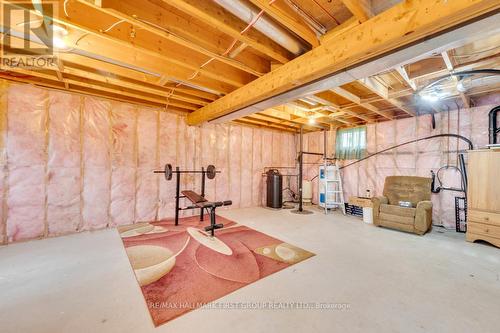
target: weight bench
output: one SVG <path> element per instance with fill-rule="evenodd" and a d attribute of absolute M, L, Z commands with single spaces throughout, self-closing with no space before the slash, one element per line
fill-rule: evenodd
<path fill-rule="evenodd" d="M 216 218 L 215 211 L 217 207 L 226 206 L 232 205 L 232 201 L 229 200 L 220 202 L 211 202 L 202 196 L 190 190 L 185 190 L 180 192 L 189 200 L 195 205 L 188 207 L 188 209 L 197 208 L 201 208 L 201 220 L 203 220 L 203 213 L 205 209 L 209 212 L 210 216 L 210 222 L 211 220 L 210 226 L 204 227 L 205 231 L 210 232 L 212 237 L 214 236 L 215 230 L 223 228 L 223 224 L 216 224 Z"/>

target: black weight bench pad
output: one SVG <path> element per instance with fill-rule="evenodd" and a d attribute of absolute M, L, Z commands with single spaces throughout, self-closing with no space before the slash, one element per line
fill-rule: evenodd
<path fill-rule="evenodd" d="M 193 191 L 189 190 L 185 190 L 181 192 L 181 193 L 192 202 L 192 203 L 201 208 L 207 208 L 214 207 L 227 206 L 232 204 L 232 201 L 228 200 L 229 201 L 219 202 L 210 202 L 202 196 Z"/>

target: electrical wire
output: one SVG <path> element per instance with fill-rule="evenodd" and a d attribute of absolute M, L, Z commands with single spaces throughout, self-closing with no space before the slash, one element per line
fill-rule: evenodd
<path fill-rule="evenodd" d="M 245 34 L 262 16 L 265 12 L 265 9 L 262 9 L 249 23 L 241 32 L 240 30 L 240 35 Z M 199 74 L 202 69 L 216 59 L 215 57 L 211 57 L 196 70 L 187 80 L 188 81 L 192 80 Z M 169 94 L 168 94 L 166 98 L 167 102 L 165 107 L 168 108 L 170 101 L 171 96 L 174 94 L 176 88 L 180 87 L 182 84 L 182 82 L 178 82 L 171 90 Z M 225 56 L 230 53 L 237 43 L 239 38 L 234 38 L 232 42 L 227 49 L 223 52 L 222 56 Z M 276 0 L 270 0 L 268 5 L 272 5 Z"/>
<path fill-rule="evenodd" d="M 101 30 L 102 33 L 106 33 L 110 31 L 114 28 L 120 24 L 125 22 L 128 20 L 124 19 L 121 19 L 123 20 L 120 20 L 116 22 L 110 26 L 106 29 L 105 30 Z"/>
<path fill-rule="evenodd" d="M 415 143 L 420 141 L 427 140 L 440 137 L 454 137 L 464 141 L 469 145 L 469 150 L 473 150 L 473 144 L 471 140 L 463 136 L 456 134 L 448 133 L 450 134 L 440 134 L 429 136 L 422 138 L 413 140 L 393 146 L 375 153 L 358 160 L 341 167 L 338 169 L 343 169 L 355 164 L 359 163 L 365 160 L 377 155 L 388 151 L 408 144 Z"/>
<path fill-rule="evenodd" d="M 318 6 L 330 17 L 334 20 L 337 25 L 340 25 L 340 22 L 325 8 L 316 0 L 313 0 L 314 3 Z"/>
<path fill-rule="evenodd" d="M 67 7 L 69 0 L 65 0 L 63 4 L 63 9 L 66 16 L 66 17 L 70 17 L 69 16 L 68 12 Z"/>

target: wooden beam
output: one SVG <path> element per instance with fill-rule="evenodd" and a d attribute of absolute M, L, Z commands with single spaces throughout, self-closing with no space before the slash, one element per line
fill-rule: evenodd
<path fill-rule="evenodd" d="M 277 129 L 281 130 L 297 132 L 298 128 L 299 127 L 288 126 L 284 125 L 280 125 L 276 123 L 269 121 L 263 120 L 256 118 L 251 117 L 253 116 L 249 116 L 242 118 L 234 121 L 238 123 L 239 123 L 256 125 L 269 128 Z"/>
<path fill-rule="evenodd" d="M 449 51 L 445 51 L 441 53 L 442 57 L 447 69 L 449 73 L 453 73 L 454 71 L 454 65 L 452 60 L 449 54 Z M 464 93 L 456 89 L 465 107 L 470 108 L 471 106 L 470 100 L 468 96 Z M 458 82 L 458 78 L 455 76 L 451 76 L 456 85 Z"/>
<path fill-rule="evenodd" d="M 151 107 L 161 107 L 169 111 L 185 114 L 187 111 L 171 106 L 166 109 L 164 103 L 155 103 L 143 100 L 140 100 L 122 95 L 118 94 L 112 94 L 104 92 L 100 90 L 84 88 L 70 85 L 68 89 L 67 89 L 58 81 L 54 79 L 52 80 L 46 80 L 34 77 L 17 77 L 9 75 L 5 72 L 0 74 L 0 78 L 21 83 L 28 84 L 61 91 L 67 91 L 81 95 L 94 96 L 129 103 Z"/>
<path fill-rule="evenodd" d="M 165 61 L 170 63 L 170 67 L 175 67 L 188 70 L 188 74 L 176 78 L 180 80 L 195 81 L 201 77 L 215 81 L 219 81 L 232 86 L 232 90 L 253 80 L 256 76 L 248 73 L 219 61 L 222 58 L 217 58 L 202 68 L 200 66 L 208 60 L 207 55 L 202 53 L 200 48 L 195 52 L 184 43 L 180 45 L 181 39 L 137 20 L 121 15 L 114 15 L 109 11 L 103 11 L 101 7 L 93 6 L 85 1 L 72 1 L 67 10 L 70 16 L 66 19 L 63 15 L 56 19 L 67 26 L 69 22 L 74 27 L 88 34 L 78 45 L 83 44 L 87 38 L 97 37 L 102 41 L 118 45 L 131 51 L 140 52 L 143 58 L 150 57 L 151 61 Z M 116 22 L 123 22 L 111 29 L 109 28 Z M 59 1 L 60 5 L 59 12 L 63 11 L 63 3 Z M 131 35 L 132 25 L 136 31 Z M 200 74 L 191 78 L 196 71 Z M 99 49 L 99 53 L 105 50 Z"/>
<path fill-rule="evenodd" d="M 191 80 L 188 79 L 197 67 L 190 67 L 181 61 L 173 58 L 164 56 L 157 52 L 139 47 L 129 42 L 118 39 L 102 32 L 73 22 L 68 19 L 59 18 L 54 18 L 55 23 L 64 25 L 69 33 L 68 38 L 70 47 L 87 52 L 91 55 L 98 51 L 100 56 L 110 59 L 146 70 L 171 77 L 183 82 L 189 81 L 193 85 L 203 87 L 218 93 L 227 93 L 234 90 L 234 85 L 219 81 L 214 80 L 215 77 L 210 78 L 205 71 L 201 70 L 202 75 L 195 77 Z M 23 29 L 16 25 L 17 20 L 12 20 L 10 29 L 16 30 Z M 10 1 L 4 1 L 23 8 L 26 3 L 14 3 Z M 19 22 L 24 22 L 24 18 L 21 12 L 16 18 Z M 74 1 L 73 5 L 68 7 L 70 12 L 76 9 Z M 58 2 L 62 13 L 63 2 Z M 78 15 L 78 12 L 71 12 L 74 16 Z"/>
<path fill-rule="evenodd" d="M 253 29 L 248 30 L 244 35 L 240 33 L 246 28 L 247 24 L 242 21 L 210 1 L 188 0 L 161 0 L 161 1 L 194 17 L 218 29 L 224 33 L 244 43 L 270 57 L 282 63 L 286 63 L 292 58 L 291 54 L 278 44 L 272 41 L 265 35 Z"/>
<path fill-rule="evenodd" d="M 349 10 L 360 22 L 364 22 L 368 20 L 372 17 L 374 16 L 371 4 L 372 0 L 342 0 L 342 2 Z"/>
<path fill-rule="evenodd" d="M 332 89 L 332 91 L 350 101 L 372 112 L 382 116 L 387 119 L 391 120 L 395 119 L 392 113 L 387 111 L 381 110 L 378 108 L 368 103 L 363 102 L 360 97 L 343 88 L 339 87 L 337 87 Z"/>
<path fill-rule="evenodd" d="M 93 9 L 98 10 L 109 15 L 119 20 L 123 20 L 143 30 L 150 32 L 155 35 L 190 49 L 191 50 L 205 55 L 211 58 L 214 58 L 221 62 L 256 76 L 261 76 L 265 73 L 254 69 L 242 62 L 234 59 L 231 57 L 223 56 L 177 35 L 166 31 L 154 25 L 146 23 L 146 21 L 140 20 L 138 19 L 137 14 L 131 14 L 136 16 L 134 18 L 113 8 L 120 8 L 116 0 L 104 0 L 100 6 L 98 6 L 83 0 L 77 0 L 81 3 L 85 4 Z"/>
<path fill-rule="evenodd" d="M 416 116 L 415 111 L 411 110 L 398 100 L 389 96 L 389 89 L 373 77 L 366 78 L 356 81 L 358 82 L 371 91 L 381 97 L 386 101 L 396 107 L 405 112 L 411 116 Z"/>
<path fill-rule="evenodd" d="M 198 108 L 191 104 L 174 101 L 167 101 L 166 97 L 153 96 L 129 89 L 125 89 L 119 85 L 113 85 L 108 82 L 101 84 L 97 81 L 82 78 L 78 79 L 66 77 L 64 81 L 72 86 L 76 86 L 84 88 L 102 91 L 116 95 L 120 95 L 135 99 L 136 100 L 141 100 L 154 103 L 157 105 L 168 105 L 180 108 L 189 111 L 195 110 Z M 57 76 L 54 76 L 37 71 L 33 71 L 17 68 L 12 68 L 10 71 L 47 80 L 53 80 L 58 81 Z"/>
<path fill-rule="evenodd" d="M 269 0 L 249 0 L 255 5 L 261 9 L 267 14 L 278 22 L 301 38 L 312 46 L 315 47 L 319 45 L 318 37 L 316 35 L 307 25 L 305 25 L 301 17 L 285 3 L 277 1 L 271 4 Z"/>
<path fill-rule="evenodd" d="M 395 68 L 396 70 L 407 84 L 410 87 L 415 91 L 417 90 L 417 86 L 415 82 L 415 81 L 410 79 L 408 74 L 404 66 L 399 66 Z"/>
<path fill-rule="evenodd" d="M 85 57 L 77 54 L 61 53 L 57 57 L 64 61 L 66 65 L 76 68 L 83 68 L 90 72 L 92 69 L 94 73 L 131 80 L 139 84 L 143 84 L 146 86 L 155 86 L 166 91 L 170 91 L 170 86 L 166 85 L 168 82 L 168 77 L 162 85 L 158 77 L 153 75 L 131 69 L 103 61 Z M 198 97 L 206 101 L 212 101 L 218 98 L 216 95 L 196 89 L 184 86 L 176 87 L 176 93 L 179 92 L 186 95 Z"/>
<path fill-rule="evenodd" d="M 326 34 L 320 37 L 321 43 L 322 44 L 323 44 L 327 41 L 333 39 L 346 32 L 359 25 L 361 23 L 360 22 L 356 17 L 352 17 L 346 21 L 327 32 Z"/>
<path fill-rule="evenodd" d="M 282 110 L 274 108 L 262 111 L 258 114 L 260 114 L 272 117 L 283 120 L 300 125 L 304 125 L 313 129 L 326 129 L 328 128 L 327 124 L 321 124 L 321 122 L 314 124 L 310 124 L 307 118 L 303 118 L 292 114 Z"/>
<path fill-rule="evenodd" d="M 188 124 L 193 125 L 225 116 L 233 112 L 292 90 L 298 86 L 307 84 L 331 74 L 367 61 L 414 42 L 419 41 L 427 36 L 448 30 L 467 21 L 489 14 L 495 13 L 500 7 L 500 3 L 495 0 L 456 0 L 452 1 L 416 0 L 402 2 L 373 18 L 330 40 L 301 56 L 291 61 L 210 104 L 188 115 L 187 120 Z"/>

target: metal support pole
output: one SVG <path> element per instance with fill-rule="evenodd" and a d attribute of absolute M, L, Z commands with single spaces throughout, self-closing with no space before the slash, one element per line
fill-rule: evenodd
<path fill-rule="evenodd" d="M 323 134 L 324 146 L 324 158 L 326 164 L 327 156 L 327 142 L 328 144 L 327 136 L 327 132 L 325 129 L 323 132 L 324 136 Z"/>
<path fill-rule="evenodd" d="M 178 226 L 179 210 L 180 189 L 180 178 L 179 167 L 176 167 L 176 198 L 175 217 L 175 225 Z"/>
<path fill-rule="evenodd" d="M 293 213 L 298 214 L 312 214 L 312 212 L 307 210 L 303 209 L 303 168 L 303 156 L 307 153 L 303 151 L 303 129 L 301 125 L 300 129 L 299 140 L 299 147 L 300 149 L 298 159 L 299 164 L 298 181 L 299 202 L 298 209 L 290 211 Z"/>

